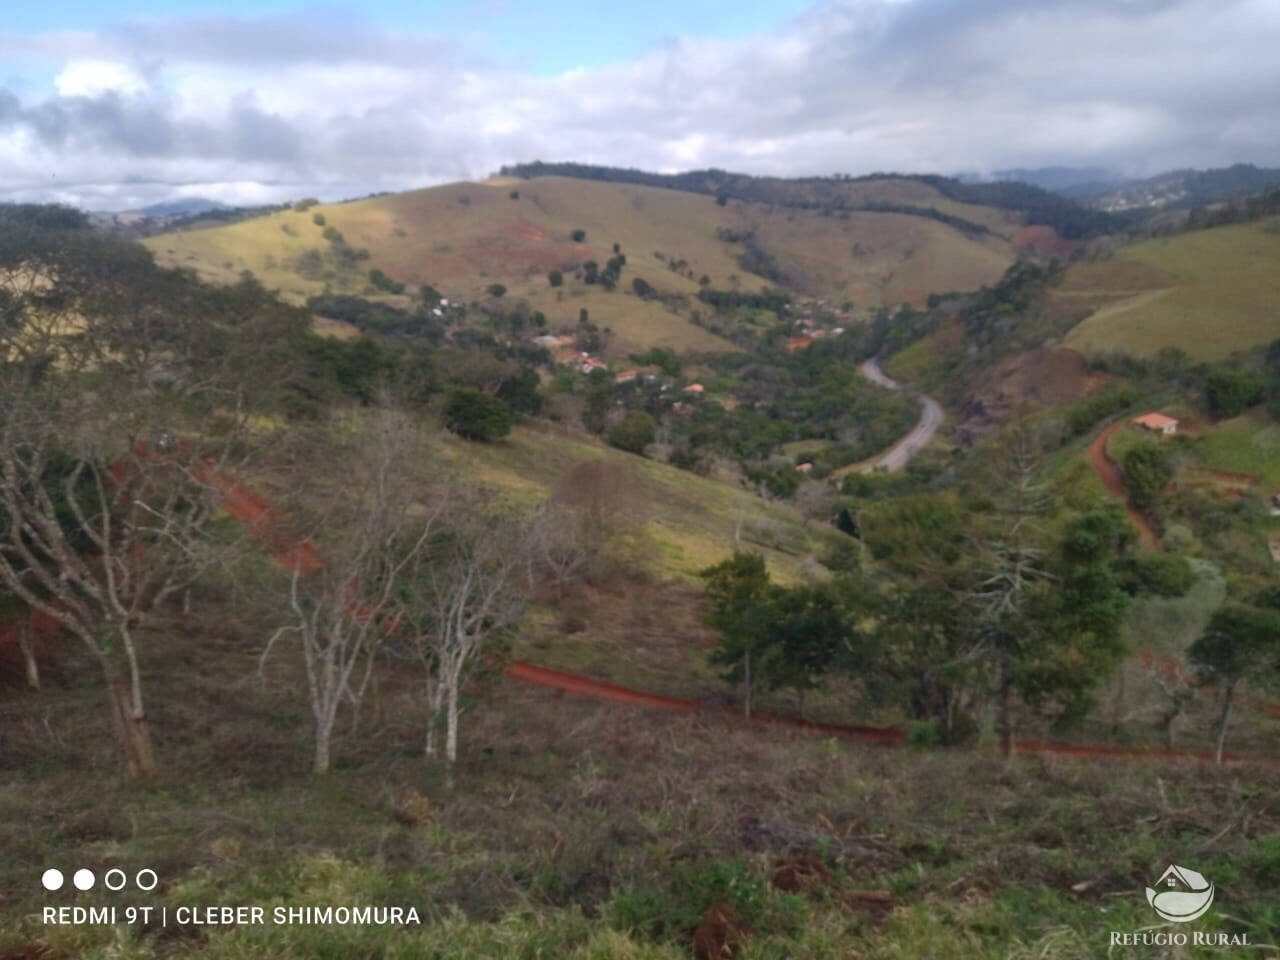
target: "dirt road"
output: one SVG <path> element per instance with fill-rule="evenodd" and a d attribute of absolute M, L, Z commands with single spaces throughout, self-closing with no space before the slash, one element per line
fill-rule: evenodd
<path fill-rule="evenodd" d="M 538 666 L 521 661 L 507 663 L 504 673 L 512 679 L 604 702 L 676 712 L 701 712 L 751 723 L 788 726 L 858 741 L 887 745 L 902 745 L 908 740 L 905 731 L 896 728 L 809 722 L 798 717 L 766 713 L 754 713 L 748 722 L 736 709 L 634 689 L 569 672 Z M 1022 755 L 1047 755 L 1082 758 L 1213 763 L 1213 754 L 1208 751 L 1193 751 L 1131 748 L 1104 744 L 1075 744 L 1035 740 L 1015 740 L 1014 751 Z M 1224 762 L 1253 763 L 1271 766 L 1280 765 L 1280 758 L 1274 757 L 1224 754 Z"/>
<path fill-rule="evenodd" d="M 1158 549 L 1159 539 L 1149 520 L 1130 499 L 1123 477 L 1116 463 L 1111 459 L 1106 450 L 1107 440 L 1114 431 L 1122 425 L 1118 422 L 1109 426 L 1093 441 L 1088 450 L 1088 457 L 1097 475 L 1109 492 L 1123 500 L 1125 504 L 1127 514 L 1138 530 L 1142 544 L 1151 549 Z"/>
<path fill-rule="evenodd" d="M 944 412 L 941 406 L 929 396 L 920 395 L 923 406 L 921 418 L 912 430 L 899 439 L 889 451 L 858 466 L 858 472 L 870 472 L 876 470 L 896 471 L 903 469 L 916 453 L 928 445 L 944 421 Z M 899 383 L 884 373 L 876 360 L 872 359 L 861 365 L 858 370 L 869 380 L 891 390 L 898 391 L 902 389 Z"/>

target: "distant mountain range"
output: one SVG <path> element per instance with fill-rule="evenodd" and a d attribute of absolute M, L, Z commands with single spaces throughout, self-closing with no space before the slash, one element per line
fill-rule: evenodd
<path fill-rule="evenodd" d="M 1186 210 L 1237 199 L 1262 192 L 1280 185 L 1280 169 L 1259 167 L 1249 164 L 1238 164 L 1228 167 L 1203 170 L 1185 169 L 1170 171 L 1146 178 L 1130 178 L 1102 168 L 1075 168 L 1067 167 L 1021 168 L 999 171 L 987 176 L 967 175 L 960 179 L 975 183 L 1006 181 L 1019 181 L 1049 190 L 1100 210 L 1118 214 L 1139 214 Z"/>
<path fill-rule="evenodd" d="M 185 216 L 231 209 L 231 205 L 200 197 L 181 197 L 153 204 L 128 212 L 150 216 Z"/>

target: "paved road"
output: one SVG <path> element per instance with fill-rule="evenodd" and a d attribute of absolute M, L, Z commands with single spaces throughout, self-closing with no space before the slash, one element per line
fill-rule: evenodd
<path fill-rule="evenodd" d="M 887 452 L 859 466 L 859 472 L 869 472 L 879 469 L 893 471 L 902 470 L 915 454 L 927 446 L 943 423 L 944 415 L 942 407 L 929 396 L 920 395 L 923 406 L 921 418 L 913 429 L 905 435 Z M 876 360 L 872 359 L 861 365 L 860 370 L 868 379 L 891 390 L 901 390 L 901 385 L 883 372 Z"/>

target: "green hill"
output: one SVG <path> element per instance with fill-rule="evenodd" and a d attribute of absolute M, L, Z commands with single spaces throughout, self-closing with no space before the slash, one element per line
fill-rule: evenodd
<path fill-rule="evenodd" d="M 1072 330 L 1065 343 L 1080 350 L 1116 350 L 1147 356 L 1167 347 L 1180 348 L 1196 360 L 1217 360 L 1243 349 L 1270 342 L 1280 334 L 1276 305 L 1280 300 L 1280 233 L 1273 220 L 1261 220 L 1153 239 L 1120 250 L 1110 260 L 1079 263 L 1070 270 L 1054 294 L 1061 300 L 1098 307 L 1096 311 Z"/>

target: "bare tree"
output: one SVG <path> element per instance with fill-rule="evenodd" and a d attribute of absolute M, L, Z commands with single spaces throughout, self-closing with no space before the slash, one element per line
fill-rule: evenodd
<path fill-rule="evenodd" d="M 401 617 L 411 652 L 426 670 L 427 728 L 425 752 L 429 759 L 438 756 L 438 735 L 443 725 L 446 763 L 452 765 L 457 759 L 460 718 L 459 696 L 464 680 L 495 641 L 517 627 L 524 614 L 530 565 L 541 542 L 537 525 L 488 504 L 482 494 L 454 494 L 430 545 L 418 558 L 402 597 Z"/>
<path fill-rule="evenodd" d="M 429 489 L 422 471 L 427 466 L 418 428 L 406 414 L 385 405 L 354 423 L 355 441 L 338 455 L 328 446 L 329 461 L 342 465 L 343 474 L 323 477 L 324 489 L 315 493 L 321 504 L 314 516 L 317 550 L 290 550 L 288 622 L 274 633 L 262 655 L 264 664 L 279 637 L 296 636 L 302 657 L 313 724 L 313 772 L 324 775 L 331 769 L 334 729 L 343 704 L 358 707 L 370 685 L 379 645 L 397 627 L 407 576 L 418 569 L 420 558 L 432 540 L 444 501 L 423 502 Z"/>
<path fill-rule="evenodd" d="M 156 773 L 139 660 L 139 632 L 159 616 L 168 600 L 192 584 L 212 564 L 222 559 L 230 540 L 213 536 L 219 502 L 218 483 L 227 449 L 173 441 L 157 425 L 154 413 L 141 404 L 126 412 L 111 409 L 103 395 L 15 390 L 0 392 L 0 583 L 33 609 L 57 621 L 84 645 L 101 667 L 107 687 L 113 724 L 128 775 L 148 778 Z"/>
<path fill-rule="evenodd" d="M 601 576 L 607 565 L 609 549 L 643 526 L 644 520 L 642 500 L 637 493 L 635 476 L 627 465 L 602 459 L 580 461 L 560 478 L 552 492 L 548 506 L 560 512 L 561 522 L 578 525 L 572 537 L 582 555 L 582 574 L 588 578 Z"/>
<path fill-rule="evenodd" d="M 299 322 L 259 288 L 243 285 L 228 293 L 199 285 L 183 272 L 158 269 L 146 249 L 90 231 L 73 211 L 16 207 L 0 211 L 0 585 L 76 637 L 102 667 L 113 721 L 128 774 L 148 777 L 157 771 L 143 693 L 139 637 L 164 614 L 167 603 L 240 542 L 240 530 L 221 521 L 234 456 L 238 465 L 249 449 L 245 398 L 286 379 L 271 332 Z"/>

